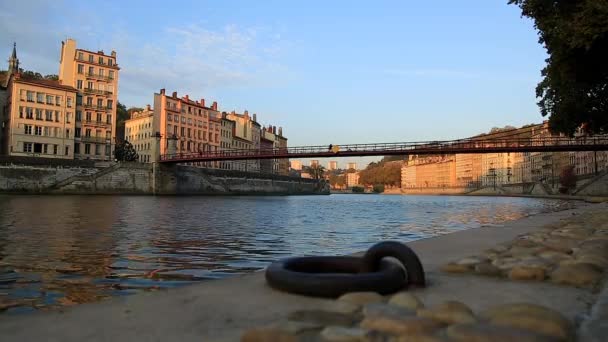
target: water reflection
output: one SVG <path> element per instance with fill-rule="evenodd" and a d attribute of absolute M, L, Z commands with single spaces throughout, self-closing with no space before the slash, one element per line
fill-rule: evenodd
<path fill-rule="evenodd" d="M 288 255 L 345 254 L 361 250 L 380 240 L 393 239 L 408 241 L 439 235 L 466 228 L 493 225 L 543 211 L 558 210 L 570 206 L 569 202 L 520 198 L 352 195 L 335 195 L 314 197 L 179 197 L 45 196 L 0 196 L 0 309 L 15 313 L 94 301 L 107 297 L 186 284 L 206 279 L 219 278 L 260 269 L 270 261 Z"/>

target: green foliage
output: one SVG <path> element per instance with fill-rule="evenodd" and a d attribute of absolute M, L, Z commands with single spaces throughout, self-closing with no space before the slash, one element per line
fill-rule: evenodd
<path fill-rule="evenodd" d="M 373 187 L 373 192 L 376 193 L 383 193 L 385 189 L 384 185 L 382 184 L 375 184 Z"/>
<path fill-rule="evenodd" d="M 346 184 L 346 179 L 344 175 L 340 175 L 333 173 L 332 172 L 329 176 L 329 182 L 332 187 L 336 188 L 341 188 L 345 186 Z"/>
<path fill-rule="evenodd" d="M 44 79 L 57 81 L 59 79 L 58 75 L 54 74 L 44 75 L 44 76 L 38 72 L 27 70 L 21 72 L 21 76 L 23 79 L 38 80 Z"/>
<path fill-rule="evenodd" d="M 543 44 L 549 55 L 546 66 L 542 71 L 543 80 L 536 87 L 536 95 L 540 99 L 538 103 L 543 116 L 549 115 L 549 124 L 552 131 L 572 135 L 576 129 L 582 126 L 590 133 L 600 133 L 608 131 L 608 48 L 608 1 L 602 0 L 509 0 L 509 4 L 514 4 L 522 8 L 522 15 L 531 18 L 539 32 L 539 43 Z"/>
<path fill-rule="evenodd" d="M 50 75 L 46 75 L 45 74 L 44 79 L 58 81 L 59 79 L 58 75 L 54 74 L 48 74 Z"/>
<path fill-rule="evenodd" d="M 401 164 L 393 162 L 381 162 L 379 163 L 370 163 L 365 170 L 360 171 L 360 176 L 359 183 L 368 185 L 377 184 L 395 186 L 399 186 L 401 181 Z"/>
<path fill-rule="evenodd" d="M 313 180 L 314 179 L 318 180 L 324 177 L 325 169 L 323 166 L 319 165 L 315 165 L 313 166 L 307 167 L 306 166 L 305 171 L 309 173 Z"/>
<path fill-rule="evenodd" d="M 119 161 L 137 161 L 138 159 L 138 155 L 133 146 L 130 142 L 126 141 L 121 141 L 123 142 L 118 143 L 115 148 L 115 159 Z"/>
<path fill-rule="evenodd" d="M 567 193 L 576 188 L 576 176 L 573 165 L 569 165 L 562 170 L 559 179 L 560 183 L 560 187 L 559 191 L 562 193 Z"/>
<path fill-rule="evenodd" d="M 355 193 L 364 193 L 364 188 L 359 186 L 353 186 L 352 188 L 352 192 Z"/>

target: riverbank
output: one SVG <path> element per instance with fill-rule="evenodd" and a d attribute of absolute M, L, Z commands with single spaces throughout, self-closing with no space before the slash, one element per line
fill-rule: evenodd
<path fill-rule="evenodd" d="M 18 316 L 5 316 L 0 321 L 0 332 L 6 340 L 88 341 L 169 340 L 192 341 L 237 341 L 244 331 L 282 319 L 295 310 L 318 309 L 332 305 L 333 301 L 292 295 L 275 291 L 267 287 L 262 272 L 253 274 L 206 282 L 179 289 L 112 298 L 96 304 L 85 304 L 70 308 Z M 471 229 L 408 243 L 420 256 L 427 274 L 429 284 L 428 288 L 412 291 L 430 307 L 449 299 L 467 303 L 474 311 L 482 310 L 492 305 L 525 301 L 542 305 L 561 312 L 571 320 L 576 320 L 587 311 L 596 298 L 592 289 L 563 286 L 550 283 L 512 282 L 494 278 L 443 273 L 440 269 L 445 263 L 471 255 L 500 243 L 511 240 L 519 235 L 540 229 L 543 225 L 552 224 L 575 215 L 593 215 L 608 211 L 607 204 L 590 204 L 580 203 L 576 209 L 541 214 L 495 226 Z"/>

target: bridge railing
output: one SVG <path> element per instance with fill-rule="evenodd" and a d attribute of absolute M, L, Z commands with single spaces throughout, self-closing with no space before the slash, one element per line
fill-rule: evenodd
<path fill-rule="evenodd" d="M 415 154 L 417 150 L 431 151 L 436 149 L 438 154 L 450 153 L 449 150 L 476 149 L 509 148 L 561 146 L 608 145 L 608 136 L 584 137 L 569 138 L 571 137 L 554 136 L 556 137 L 495 139 L 474 138 L 444 141 L 432 141 L 397 143 L 377 143 L 334 145 L 330 145 L 301 146 L 281 148 L 275 148 L 255 150 L 251 149 L 231 149 L 215 151 L 185 152 L 171 155 L 167 154 L 161 156 L 161 160 L 172 161 L 210 158 L 251 157 L 271 157 L 276 156 L 277 159 L 298 157 L 300 155 L 306 155 L 317 154 L 322 157 L 326 156 L 364 152 L 401 151 L 405 154 Z"/>

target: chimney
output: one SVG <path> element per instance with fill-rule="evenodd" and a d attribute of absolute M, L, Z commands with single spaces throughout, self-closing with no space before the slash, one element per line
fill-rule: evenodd
<path fill-rule="evenodd" d="M 163 95 L 165 94 L 165 88 L 161 88 L 163 89 L 160 89 L 160 94 Z"/>
<path fill-rule="evenodd" d="M 236 114 L 234 110 L 232 110 L 231 113 L 233 115 L 235 115 Z"/>
<path fill-rule="evenodd" d="M 215 100 L 212 104 L 212 109 L 215 111 L 217 111 L 217 103 Z"/>
<path fill-rule="evenodd" d="M 244 116 L 247 117 L 248 117 L 248 112 L 246 109 L 244 112 Z"/>
<path fill-rule="evenodd" d="M 150 104 L 147 104 L 146 107 L 147 111 L 150 111 L 151 109 L 151 108 Z"/>
<path fill-rule="evenodd" d="M 116 55 L 116 51 L 112 50 L 111 53 L 111 57 L 114 57 L 115 59 Z"/>
<path fill-rule="evenodd" d="M 189 96 L 187 93 L 185 96 L 186 101 L 189 101 Z"/>
<path fill-rule="evenodd" d="M 177 98 L 177 92 L 173 92 L 172 95 L 173 98 Z"/>
<path fill-rule="evenodd" d="M 273 126 L 273 130 L 272 133 L 276 135 L 277 131 L 276 133 L 276 126 Z"/>
<path fill-rule="evenodd" d="M 256 122 L 257 122 L 257 116 L 255 112 L 253 115 L 253 121 Z"/>
<path fill-rule="evenodd" d="M 203 108 L 205 105 L 205 99 L 203 98 L 201 98 L 200 103 L 200 104 Z"/>
<path fill-rule="evenodd" d="M 278 135 L 281 136 L 282 136 L 282 127 L 279 127 L 278 131 Z"/>

